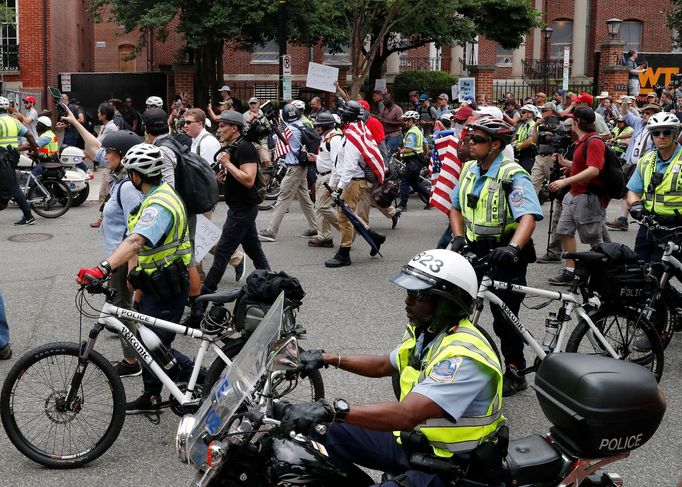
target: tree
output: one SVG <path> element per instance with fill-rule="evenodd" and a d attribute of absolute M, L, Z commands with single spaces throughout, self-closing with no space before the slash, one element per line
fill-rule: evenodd
<path fill-rule="evenodd" d="M 666 14 L 666 24 L 673 32 L 673 42 L 675 47 L 682 48 L 682 0 L 671 0 L 671 8 Z"/>

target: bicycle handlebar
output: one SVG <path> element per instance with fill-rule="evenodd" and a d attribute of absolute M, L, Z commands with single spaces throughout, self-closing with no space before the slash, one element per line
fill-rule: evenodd
<path fill-rule="evenodd" d="M 91 294 L 104 294 L 108 299 L 112 299 L 116 291 L 103 285 L 109 279 L 107 278 L 101 280 L 96 278 L 86 273 L 83 277 L 88 278 L 89 282 L 86 284 L 80 284 L 80 290 L 85 290 Z"/>

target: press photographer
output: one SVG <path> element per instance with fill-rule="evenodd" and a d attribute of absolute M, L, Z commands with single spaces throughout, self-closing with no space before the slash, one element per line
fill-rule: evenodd
<path fill-rule="evenodd" d="M 245 123 L 244 136 L 246 139 L 254 143 L 259 156 L 261 169 L 271 166 L 271 155 L 268 146 L 268 138 L 273 132 L 272 127 L 276 125 L 276 113 L 269 100 L 261 106 L 258 97 L 253 97 L 248 100 L 249 110 L 243 114 Z"/>
<path fill-rule="evenodd" d="M 541 190 L 545 179 L 549 179 L 554 162 L 553 154 L 564 151 L 572 142 L 571 134 L 567 131 L 559 121 L 557 116 L 556 105 L 554 102 L 546 102 L 541 109 L 542 117 L 542 121 L 538 123 L 536 129 L 533 134 L 533 142 L 537 148 L 538 153 L 535 158 L 535 162 L 531 171 L 531 181 L 538 195 Z"/>

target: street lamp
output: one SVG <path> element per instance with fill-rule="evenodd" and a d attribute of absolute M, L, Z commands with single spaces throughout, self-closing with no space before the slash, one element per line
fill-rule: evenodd
<path fill-rule="evenodd" d="M 617 18 L 612 18 L 606 21 L 607 25 L 607 29 L 608 33 L 613 41 L 619 34 L 620 28 L 623 21 Z"/>
<path fill-rule="evenodd" d="M 548 54 L 549 42 L 551 38 L 553 33 L 553 29 L 549 26 L 545 26 L 541 31 L 544 39 L 544 50 L 543 63 L 544 67 L 543 71 L 544 77 L 544 91 L 549 97 L 548 82 L 549 71 L 548 58 Z"/>

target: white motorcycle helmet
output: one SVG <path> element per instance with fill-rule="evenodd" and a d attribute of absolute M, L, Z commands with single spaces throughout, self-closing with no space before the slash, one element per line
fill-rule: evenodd
<path fill-rule="evenodd" d="M 37 118 L 37 123 L 41 124 L 48 128 L 51 128 L 52 126 L 52 122 L 50 118 L 45 116 L 41 116 Z"/>
<path fill-rule="evenodd" d="M 156 96 L 151 96 L 149 97 L 148 97 L 145 103 L 148 106 L 154 106 L 160 108 L 162 108 L 163 104 L 163 100 L 160 97 Z"/>
<path fill-rule="evenodd" d="M 156 176 L 161 174 L 161 170 L 164 163 L 162 153 L 158 147 L 147 143 L 142 143 L 134 146 L 129 149 L 121 162 L 127 171 L 134 171 L 146 176 Z"/>
<path fill-rule="evenodd" d="M 401 118 L 404 119 L 409 119 L 418 120 L 421 118 L 420 117 L 419 113 L 413 110 L 411 110 L 404 113 Z"/>
<path fill-rule="evenodd" d="M 61 163 L 67 166 L 74 166 L 81 163 L 85 161 L 85 154 L 83 150 L 77 147 L 71 146 L 66 146 L 62 151 L 60 158 Z"/>
<path fill-rule="evenodd" d="M 469 262 L 460 254 L 445 249 L 435 249 L 421 252 L 414 257 L 404 266 L 400 272 L 389 279 L 392 283 L 409 291 L 424 291 L 444 298 L 454 303 L 463 311 L 469 310 L 478 292 L 478 282 L 475 271 Z"/>
<path fill-rule="evenodd" d="M 1 97 L 0 95 L 0 109 L 5 110 L 7 110 L 8 109 L 10 104 L 9 100 L 5 97 Z"/>

